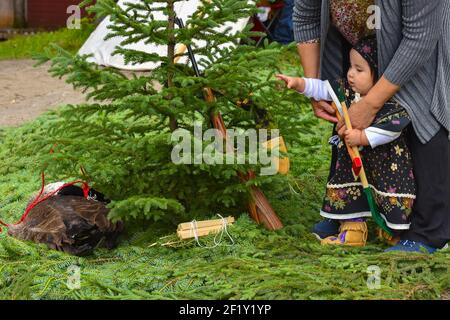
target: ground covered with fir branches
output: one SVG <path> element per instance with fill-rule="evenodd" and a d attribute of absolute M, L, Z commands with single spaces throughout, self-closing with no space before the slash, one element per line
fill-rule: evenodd
<path fill-rule="evenodd" d="M 5 228 L 0 235 L 0 299 L 448 299 L 450 295 L 449 249 L 431 255 L 417 254 L 383 253 L 387 246 L 375 238 L 374 225 L 370 224 L 370 243 L 364 248 L 322 247 L 310 233 L 311 226 L 318 220 L 329 165 L 330 151 L 327 143 L 332 127 L 314 118 L 307 100 L 278 86 L 274 81 L 274 72 L 301 75 L 295 49 L 287 52 L 271 45 L 264 51 L 254 52 L 251 47 L 239 47 L 240 55 L 224 50 L 219 60 L 211 56 L 208 49 L 197 49 L 211 60 L 204 78 L 193 77 L 188 71 L 171 65 L 172 57 L 159 57 L 121 50 L 128 60 L 169 62 L 153 74 L 129 79 L 114 70 L 102 70 L 72 57 L 70 52 L 58 48 L 53 75 L 69 75 L 68 82 L 90 91 L 98 103 L 63 107 L 21 127 L 0 129 L 0 217 L 8 222 L 18 221 L 31 195 L 40 188 L 40 171 L 49 160 L 48 182 L 74 178 L 81 164 L 86 168 L 98 188 L 113 200 L 112 216 L 126 220 L 126 233 L 122 236 L 119 247 L 111 251 L 99 249 L 89 257 L 76 257 L 48 249 L 44 246 L 20 241 L 6 235 Z M 209 119 L 210 105 L 204 103 L 201 91 L 206 85 L 221 93 L 213 106 L 223 113 L 229 127 L 254 128 L 255 124 L 246 112 L 236 106 L 235 101 L 254 93 L 252 100 L 273 116 L 268 123 L 279 129 L 286 141 L 291 161 L 291 173 L 286 177 L 258 177 L 257 181 L 286 227 L 273 233 L 257 225 L 249 218 L 242 201 L 246 189 L 236 178 L 237 168 L 198 166 L 177 167 L 167 160 L 171 146 L 168 141 L 167 119 L 176 119 L 181 127 L 192 129 L 192 114 Z M 97 1 L 97 10 L 103 15 L 111 14 L 123 24 L 136 28 L 128 37 L 154 38 L 152 43 L 182 43 L 199 34 L 214 48 L 248 34 L 228 39 L 219 33 L 210 35 L 215 22 L 197 18 L 187 30 L 147 32 L 164 22 L 152 21 L 135 13 L 121 11 L 112 0 Z M 178 242 L 175 234 L 177 224 L 189 218 L 216 218 L 216 214 L 236 216 L 237 222 L 229 228 L 233 243 L 225 236 L 219 246 L 212 248 L 214 237 L 201 238 L 202 248 L 193 241 Z M 221 21 L 235 21 L 237 9 L 244 5 L 241 1 L 223 0 L 211 2 L 202 1 L 205 12 Z M 376 265 L 381 269 L 381 288 L 368 289 L 368 267 Z M 75 265 L 81 269 L 81 288 L 68 289 L 68 268 Z M 172 75 L 164 91 L 169 99 L 147 84 L 157 81 L 162 84 L 168 69 Z M 58 143 L 56 156 L 47 154 L 53 143 Z M 216 2 L 228 10 L 213 11 Z M 40 62 L 49 60 L 47 51 Z M 126 28 L 117 27 L 119 36 Z M 180 39 L 171 39 L 168 33 Z M 146 4 L 158 2 L 146 0 Z"/>
<path fill-rule="evenodd" d="M 254 224 L 244 211 L 230 230 L 235 245 L 224 237 L 221 246 L 211 249 L 198 247 L 193 241 L 177 242 L 174 233 L 176 226 L 153 222 L 144 228 L 130 225 L 118 248 L 112 251 L 97 250 L 93 256 L 79 258 L 49 250 L 45 246 L 23 242 L 7 236 L 5 229 L 0 235 L 0 299 L 448 299 L 450 290 L 449 262 L 450 254 L 448 250 L 431 255 L 382 253 L 386 245 L 376 240 L 372 228 L 370 244 L 364 248 L 338 248 L 322 247 L 308 231 L 317 219 L 326 176 L 329 156 L 326 138 L 330 129 L 328 125 L 317 123 L 315 136 L 305 135 L 304 145 L 290 147 L 292 170 L 287 183 L 272 183 L 263 187 L 275 209 L 282 219 L 286 227 L 280 231 L 270 232 Z M 16 129 L 0 130 L 0 159 L 2 163 L 0 175 L 0 216 L 10 222 L 19 218 L 30 195 L 40 187 L 39 175 L 33 168 L 34 156 L 18 157 L 12 150 L 30 142 L 28 137 L 45 129 L 54 115 L 48 114 L 31 123 Z M 370 264 L 381 267 L 381 288 L 373 291 L 367 288 L 367 268 Z M 81 288 L 72 290 L 67 287 L 68 269 L 72 264 L 81 267 Z M 213 237 L 201 238 L 202 245 L 209 246 L 213 244 Z M 225 208 L 220 214 L 227 215 Z"/>

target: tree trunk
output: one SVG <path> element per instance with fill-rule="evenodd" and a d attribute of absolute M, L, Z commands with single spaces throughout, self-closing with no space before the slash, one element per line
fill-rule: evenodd
<path fill-rule="evenodd" d="M 13 27 L 14 23 L 14 0 L 0 0 L 0 28 L 9 28 Z"/>
<path fill-rule="evenodd" d="M 167 82 L 169 88 L 173 87 L 174 67 L 175 48 L 176 44 L 175 35 L 174 36 L 175 22 L 174 0 L 167 0 L 168 16 L 168 29 L 169 33 L 168 50 L 168 69 Z M 175 131 L 178 127 L 177 119 L 171 115 L 170 120 L 170 127 L 171 131 Z M 170 100 L 173 97 L 169 97 Z"/>
<path fill-rule="evenodd" d="M 25 0 L 14 0 L 14 27 L 17 28 L 24 28 L 26 25 L 25 6 L 26 5 Z"/>

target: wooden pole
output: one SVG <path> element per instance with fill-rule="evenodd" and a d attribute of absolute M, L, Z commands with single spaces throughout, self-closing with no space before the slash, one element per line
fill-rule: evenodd
<path fill-rule="evenodd" d="M 234 217 L 230 216 L 229 217 L 222 219 L 205 220 L 201 221 L 196 221 L 195 226 L 198 228 L 216 227 L 223 226 L 224 222 L 228 225 L 229 225 L 235 222 L 235 221 Z M 184 223 L 180 223 L 178 226 L 177 231 L 191 230 L 193 226 L 193 222 L 186 222 Z"/>
<path fill-rule="evenodd" d="M 341 104 L 343 112 L 344 121 L 347 128 L 347 129 L 351 130 L 353 129 L 348 111 L 347 107 L 345 102 L 342 102 Z M 364 168 L 363 164 L 362 166 L 359 175 L 363 188 L 368 188 L 369 186 L 366 174 Z M 352 149 L 353 153 L 357 158 L 361 159 L 360 153 L 358 147 L 354 146 L 350 149 Z"/>
<path fill-rule="evenodd" d="M 168 30 L 169 34 L 168 49 L 168 67 L 167 84 L 169 88 L 174 86 L 173 80 L 174 76 L 174 61 L 176 41 L 175 36 L 175 15 L 174 0 L 167 0 L 168 18 Z M 174 116 L 170 116 L 169 123 L 170 128 L 172 132 L 178 128 L 178 124 L 176 119 Z M 169 96 L 169 100 L 173 99 Z"/>
<path fill-rule="evenodd" d="M 25 0 L 14 0 L 14 27 L 17 28 L 22 28 L 26 27 L 25 4 L 26 6 Z"/>
<path fill-rule="evenodd" d="M 0 28 L 12 28 L 14 24 L 14 5 L 13 0 L 0 0 Z"/>

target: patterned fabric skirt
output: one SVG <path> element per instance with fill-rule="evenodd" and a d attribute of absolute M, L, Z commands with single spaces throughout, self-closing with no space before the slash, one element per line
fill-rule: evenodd
<path fill-rule="evenodd" d="M 409 229 L 411 212 L 416 195 L 416 189 L 411 156 L 406 141 L 405 132 L 393 142 L 373 148 L 365 146 L 361 151 L 361 156 L 371 190 L 377 203 L 378 209 L 390 228 L 394 230 L 404 230 Z M 322 217 L 341 220 L 365 217 L 371 217 L 371 212 L 361 182 L 353 177 L 351 159 L 343 142 L 333 146 L 333 159 L 321 213 Z"/>

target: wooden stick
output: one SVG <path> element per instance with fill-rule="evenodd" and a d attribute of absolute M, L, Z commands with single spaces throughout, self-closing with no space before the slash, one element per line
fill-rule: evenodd
<path fill-rule="evenodd" d="M 225 222 L 221 219 L 216 219 L 212 220 L 196 221 L 197 228 L 202 228 L 214 226 L 222 226 Z M 193 227 L 191 222 L 185 222 L 187 223 L 183 223 L 179 224 L 177 229 L 178 231 L 189 230 Z M 235 221 L 234 217 L 230 216 L 224 219 L 226 224 L 230 224 L 234 222 Z"/>
<path fill-rule="evenodd" d="M 181 239 L 185 239 L 194 238 L 196 233 L 198 237 L 205 236 L 210 234 L 219 232 L 223 227 L 223 225 L 219 225 L 221 226 L 212 226 L 194 229 L 185 230 L 181 230 L 177 231 L 177 236 Z"/>
<path fill-rule="evenodd" d="M 351 130 L 353 129 L 346 104 L 347 103 L 343 102 L 341 104 L 343 111 L 344 121 L 347 128 L 347 129 Z M 360 177 L 363 188 L 365 188 L 369 187 L 369 186 L 367 178 L 364 168 L 363 164 L 360 170 L 359 177 Z M 356 157 L 361 158 L 359 150 L 357 146 L 354 146 L 351 148 Z"/>
<path fill-rule="evenodd" d="M 362 166 L 362 162 L 360 157 L 358 157 L 352 148 L 346 144 L 345 143 L 348 152 L 352 161 L 352 169 L 355 179 L 358 177 Z M 335 103 L 333 101 L 332 104 L 333 107 L 336 111 L 336 115 L 339 121 L 341 121 L 342 117 Z M 357 168 L 358 172 L 355 172 Z M 355 167 L 357 166 L 358 168 Z"/>
<path fill-rule="evenodd" d="M 181 44 L 177 47 L 175 56 L 174 61 L 174 63 L 178 63 L 182 56 L 182 54 L 184 54 L 187 48 L 186 45 L 182 44 Z"/>
<path fill-rule="evenodd" d="M 270 150 L 278 146 L 278 150 L 281 152 L 287 153 L 287 149 L 284 140 L 282 136 L 279 136 L 279 137 L 268 140 L 263 143 L 262 144 L 263 147 Z M 283 175 L 287 175 L 289 171 L 290 167 L 290 162 L 289 157 L 285 156 L 274 157 L 277 159 L 277 172 Z"/>

